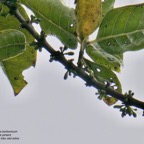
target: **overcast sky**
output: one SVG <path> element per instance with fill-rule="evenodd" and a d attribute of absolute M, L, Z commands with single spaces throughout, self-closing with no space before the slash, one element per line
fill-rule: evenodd
<path fill-rule="evenodd" d="M 16 130 L 19 132 L 13 136 L 19 137 L 20 141 L 4 141 L 0 139 L 0 144 L 94 144 L 98 143 L 103 144 L 107 143 L 116 144 L 130 144 L 141 143 L 143 142 L 144 124 L 144 117 L 141 117 L 141 111 L 138 111 L 138 117 L 136 118 L 129 117 L 121 118 L 119 111 L 118 111 L 98 100 L 95 94 L 96 90 L 92 88 L 86 87 L 84 82 L 79 78 L 74 78 L 70 77 L 65 82 L 63 79 L 64 74 L 66 71 L 62 65 L 56 62 L 49 63 L 49 54 L 44 50 L 40 53 L 38 53 L 38 60 L 35 68 L 32 67 L 23 73 L 28 84 L 17 97 L 14 97 L 12 89 L 7 79 L 0 69 L 0 115 L 1 113 L 0 122 L 0 130 Z M 124 61 L 124 66 L 121 73 L 119 75 L 120 80 L 122 83 L 124 93 L 130 89 L 134 91 L 137 98 L 144 99 L 144 93 L 143 89 L 144 83 L 144 79 L 143 75 L 144 71 L 143 64 L 144 66 L 144 51 L 143 50 L 136 52 L 130 52 L 125 54 Z M 143 2 L 143 0 L 116 0 L 116 6 L 120 6 L 127 4 Z M 58 47 L 62 44 L 54 38 L 51 39 L 53 47 Z M 66 3 L 70 5 L 73 4 L 73 0 L 67 0 Z"/>

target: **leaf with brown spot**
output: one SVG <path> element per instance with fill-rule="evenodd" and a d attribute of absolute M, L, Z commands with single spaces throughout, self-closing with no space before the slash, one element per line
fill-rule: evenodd
<path fill-rule="evenodd" d="M 76 6 L 76 10 L 77 26 L 77 33 L 81 41 L 88 37 L 90 34 L 94 32 L 99 25 L 99 24 L 101 20 L 101 12 L 102 14 L 101 5 L 101 0 L 78 0 Z"/>
<path fill-rule="evenodd" d="M 19 94 L 19 93 L 27 84 L 28 83 L 24 80 L 24 76 L 22 74 L 23 71 L 29 68 L 29 67 L 33 65 L 34 67 L 36 60 L 36 53 L 33 47 L 27 47 L 26 51 L 22 54 L 18 55 L 18 56 L 2 62 L 3 65 L 3 69 L 7 76 L 13 88 L 15 95 Z"/>
<path fill-rule="evenodd" d="M 36 52 L 34 48 L 29 46 L 30 45 L 26 45 L 26 50 L 21 54 L 12 58 L 5 60 L 2 61 L 2 67 L 11 84 L 14 91 L 15 95 L 19 94 L 20 91 L 25 87 L 27 83 L 24 79 L 24 77 L 22 74 L 23 71 L 27 69 L 33 65 L 35 65 L 37 52 Z M 35 40 L 34 39 L 25 29 L 19 29 L 20 24 L 18 20 L 12 15 L 8 15 L 6 18 L 0 15 L 0 20 L 1 18 L 0 25 L 0 30 L 14 29 L 18 31 L 20 31 L 25 35 L 26 39 L 26 43 L 30 43 Z M 20 6 L 19 5 L 19 9 L 21 13 L 25 18 L 27 20 L 29 20 L 27 15 L 23 8 Z M 7 7 L 3 5 L 2 10 L 6 12 L 8 11 Z M 11 22 L 10 24 L 8 23 Z"/>

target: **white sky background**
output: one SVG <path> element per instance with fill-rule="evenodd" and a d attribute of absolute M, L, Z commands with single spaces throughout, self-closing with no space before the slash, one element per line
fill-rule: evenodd
<path fill-rule="evenodd" d="M 16 130 L 20 132 L 16 135 L 20 137 L 20 141 L 0 141 L 0 144 L 49 144 L 94 144 L 98 143 L 103 144 L 107 143 L 116 144 L 126 143 L 130 144 L 143 143 L 144 122 L 144 117 L 141 117 L 141 111 L 138 112 L 138 117 L 136 118 L 129 117 L 121 118 L 119 111 L 108 106 L 101 101 L 99 101 L 95 95 L 96 90 L 92 88 L 86 87 L 84 82 L 79 78 L 75 78 L 70 77 L 65 82 L 63 79 L 64 74 L 66 71 L 60 63 L 54 62 L 49 64 L 49 54 L 44 50 L 38 54 L 38 60 L 35 68 L 32 67 L 24 72 L 25 78 L 28 82 L 28 84 L 17 97 L 14 97 L 11 87 L 7 79 L 0 70 L 0 115 L 1 113 L 0 122 L 0 130 Z M 124 66 L 119 76 L 122 83 L 124 92 L 130 89 L 134 91 L 137 98 L 144 99 L 144 92 L 143 88 L 144 84 L 144 79 L 143 75 L 144 71 L 143 64 L 144 66 L 144 51 L 142 50 L 137 52 L 130 52 L 125 54 L 124 61 Z M 134 3 L 144 2 L 143 0 L 116 0 L 116 6 Z M 58 48 L 60 43 L 53 39 L 53 46 Z M 65 0 L 68 4 L 72 4 L 74 0 Z"/>

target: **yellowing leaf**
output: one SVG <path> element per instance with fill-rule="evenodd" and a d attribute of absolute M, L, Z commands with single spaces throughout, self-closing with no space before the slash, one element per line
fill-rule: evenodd
<path fill-rule="evenodd" d="M 25 87 L 27 83 L 24 79 L 23 75 L 22 74 L 23 71 L 28 68 L 32 65 L 35 65 L 36 56 L 36 52 L 35 52 L 34 48 L 30 47 L 27 47 L 26 51 L 22 54 L 18 55 L 18 56 L 2 62 L 3 66 L 3 69 L 7 76 L 13 88 L 15 95 L 16 95 Z"/>
<path fill-rule="evenodd" d="M 78 0 L 76 6 L 76 10 L 77 26 L 77 33 L 81 41 L 90 35 L 98 26 L 100 22 L 101 18 L 101 0 Z"/>
<path fill-rule="evenodd" d="M 117 101 L 118 100 L 114 98 L 109 96 L 107 96 L 102 100 L 109 106 L 114 105 Z"/>

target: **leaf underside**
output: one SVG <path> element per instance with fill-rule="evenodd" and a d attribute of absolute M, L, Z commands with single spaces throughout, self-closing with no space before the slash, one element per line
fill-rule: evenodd
<path fill-rule="evenodd" d="M 127 51 L 133 51 L 141 49 L 144 47 L 144 4 L 140 4 L 138 5 L 127 6 L 123 7 L 114 9 L 107 13 L 101 24 L 96 41 L 97 44 L 104 50 L 108 53 L 113 54 L 121 54 Z"/>
<path fill-rule="evenodd" d="M 84 59 L 85 63 L 87 64 L 88 68 L 94 72 L 94 75 L 97 81 L 101 82 L 103 84 L 111 82 L 112 85 L 114 89 L 120 92 L 122 92 L 122 89 L 121 84 L 115 73 L 108 68 L 104 66 L 97 63 L 92 62 L 86 59 Z M 116 103 L 117 101 L 118 100 L 109 96 L 105 96 L 103 99 L 108 105 L 112 105 Z"/>
<path fill-rule="evenodd" d="M 24 53 L 26 40 L 24 34 L 19 31 L 11 29 L 7 29 L 7 30 L 0 31 L 0 61 L 4 60 L 5 59 L 12 58 L 10 57 L 17 56 L 15 55 L 22 53 L 23 51 Z"/>
<path fill-rule="evenodd" d="M 77 39 L 75 35 L 76 31 L 75 28 L 75 24 L 76 22 L 74 9 L 66 7 L 62 2 L 61 0 L 22 0 L 22 3 L 32 10 L 37 17 L 41 19 L 41 20 L 40 24 L 44 32 L 46 32 L 46 34 L 53 35 L 57 37 L 61 40 L 62 43 L 70 48 L 76 48 L 77 46 Z"/>
<path fill-rule="evenodd" d="M 36 54 L 34 48 L 28 47 L 24 53 L 19 55 L 16 57 L 9 60 L 4 61 L 2 62 L 3 68 L 3 69 L 9 80 L 13 88 L 15 95 L 19 94 L 19 93 L 27 84 L 28 83 L 24 80 L 24 76 L 22 74 L 23 71 L 27 69 L 31 66 L 34 66 L 36 61 L 35 62 L 36 58 Z"/>
<path fill-rule="evenodd" d="M 22 72 L 32 66 L 35 65 L 37 52 L 33 48 L 28 45 L 26 45 L 26 50 L 22 52 L 24 53 L 18 55 L 2 61 L 2 66 L 3 70 L 5 73 L 10 82 L 16 96 L 23 88 L 24 88 L 27 83 L 24 79 Z M 6 17 L 0 15 L 0 20 L 1 18 L 0 25 L 0 31 L 4 30 L 7 31 L 7 29 L 12 29 L 15 31 L 19 33 L 23 33 L 24 36 L 25 34 L 26 42 L 29 43 L 35 40 L 34 39 L 27 31 L 23 29 L 19 29 L 20 23 L 19 25 L 19 21 L 14 17 L 15 16 L 9 15 Z M 28 20 L 28 17 L 24 10 L 20 5 L 19 8 L 19 9 L 23 16 Z M 7 7 L 3 5 L 1 13 L 9 12 Z M 15 43 L 14 40 L 15 39 L 10 39 L 14 41 L 12 42 Z M 13 49 L 15 48 L 13 47 L 12 47 Z M 10 25 L 9 23 L 10 21 Z"/>
<path fill-rule="evenodd" d="M 115 71 L 120 72 L 120 66 L 122 65 L 122 61 L 123 57 L 122 55 L 113 55 L 106 52 L 102 49 L 98 46 L 100 45 L 94 44 L 90 44 L 92 45 L 88 45 L 86 49 L 87 54 L 90 56 L 93 61 L 101 65 L 103 65 L 110 69 Z"/>
<path fill-rule="evenodd" d="M 102 16 L 104 17 L 108 12 L 114 8 L 114 6 L 115 0 L 106 0 L 102 2 Z"/>
<path fill-rule="evenodd" d="M 99 28 L 98 34 L 96 40 L 92 41 L 88 47 L 87 48 L 87 52 L 90 57 L 96 62 L 100 64 L 102 64 L 109 68 L 118 72 L 120 71 L 120 65 L 122 65 L 123 57 L 123 53 L 127 51 L 132 51 L 139 50 L 144 48 L 144 4 L 140 4 L 138 5 L 134 5 L 117 8 L 110 10 L 105 16 Z"/>

